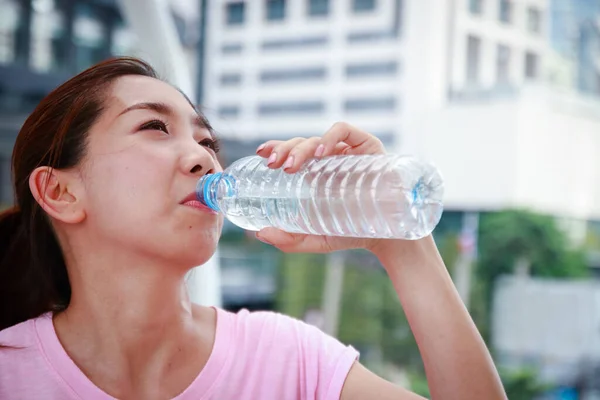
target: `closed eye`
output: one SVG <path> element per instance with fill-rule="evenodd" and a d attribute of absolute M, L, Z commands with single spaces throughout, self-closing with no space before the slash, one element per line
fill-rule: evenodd
<path fill-rule="evenodd" d="M 140 130 L 158 130 L 163 132 L 169 134 L 168 125 L 166 122 L 161 120 L 156 119 L 147 122 L 143 124 L 140 128 Z"/>
<path fill-rule="evenodd" d="M 220 149 L 220 144 L 218 139 L 210 138 L 206 138 L 199 142 L 200 145 L 208 148 L 214 151 L 214 153 L 218 153 Z"/>

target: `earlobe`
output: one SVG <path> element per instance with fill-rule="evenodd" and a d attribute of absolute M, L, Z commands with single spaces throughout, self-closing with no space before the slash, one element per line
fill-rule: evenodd
<path fill-rule="evenodd" d="M 62 222 L 71 224 L 81 222 L 85 217 L 85 213 L 77 196 L 71 189 L 73 182 L 70 181 L 68 174 L 48 167 L 37 167 L 31 174 L 29 178 L 29 184 L 31 192 L 34 198 L 46 213 L 53 218 Z"/>

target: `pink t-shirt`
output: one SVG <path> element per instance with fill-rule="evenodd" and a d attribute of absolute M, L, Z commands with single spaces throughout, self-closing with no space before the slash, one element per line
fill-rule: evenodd
<path fill-rule="evenodd" d="M 204 368 L 187 389 L 177 396 L 177 400 L 192 399 L 196 400 L 217 399 L 221 400 L 272 399 L 339 399 L 344 381 L 358 354 L 352 347 L 348 347 L 314 327 L 303 322 L 272 312 L 249 312 L 244 310 L 234 314 L 217 308 L 217 326 L 213 350 Z M 55 332 L 50 313 L 9 328 L 0 332 L 0 344 L 19 348 L 0 349 L 0 399 L 25 399 L 64 400 L 73 399 L 104 400 L 113 398 L 94 385 L 72 361 L 61 345 Z"/>

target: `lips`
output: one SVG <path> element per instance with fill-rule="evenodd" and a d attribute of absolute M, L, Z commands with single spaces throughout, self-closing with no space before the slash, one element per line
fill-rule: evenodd
<path fill-rule="evenodd" d="M 197 201 L 198 201 L 197 196 L 195 192 L 192 192 L 181 201 L 180 204 L 184 204 L 188 202 Z"/>
<path fill-rule="evenodd" d="M 215 211 L 208 207 L 198 200 L 195 192 L 192 192 L 192 193 L 185 197 L 180 203 L 180 204 L 194 208 L 211 213 L 216 214 L 216 211 Z"/>

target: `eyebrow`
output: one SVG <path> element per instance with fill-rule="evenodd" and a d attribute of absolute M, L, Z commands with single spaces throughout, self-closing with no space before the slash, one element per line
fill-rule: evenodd
<path fill-rule="evenodd" d="M 119 114 L 120 116 L 134 110 L 150 110 L 167 116 L 174 117 L 175 115 L 173 108 L 166 104 L 161 102 L 141 102 L 128 107 Z M 212 135 L 212 128 L 207 119 L 203 115 L 199 113 L 195 109 L 196 115 L 191 119 L 194 125 L 201 129 L 205 129 L 209 130 Z"/>

